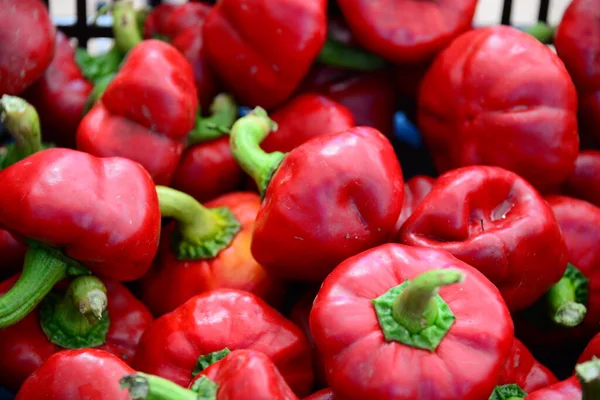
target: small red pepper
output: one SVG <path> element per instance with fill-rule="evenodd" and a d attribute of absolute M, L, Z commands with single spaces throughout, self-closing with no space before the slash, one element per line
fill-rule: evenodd
<path fill-rule="evenodd" d="M 396 225 L 396 230 L 399 230 L 403 224 L 413 213 L 417 207 L 429 193 L 433 186 L 435 179 L 424 175 L 418 175 L 405 182 L 404 197 L 402 211 Z"/>
<path fill-rule="evenodd" d="M 2 260 L 0 266 L 0 279 L 4 279 L 17 272 L 22 267 L 26 251 L 26 247 L 21 243 L 8 231 L 0 229 L 0 260 Z"/>
<path fill-rule="evenodd" d="M 465 263 L 440 250 L 391 244 L 386 244 L 364 252 L 343 262 L 325 280 L 316 298 L 310 318 L 310 325 L 315 343 L 322 355 L 328 382 L 336 396 L 345 399 L 465 399 L 481 400 L 487 398 L 494 388 L 513 342 L 513 327 L 509 312 L 497 288 L 479 272 Z"/>
<path fill-rule="evenodd" d="M 45 5 L 40 0 L 0 0 L 0 96 L 5 94 L 18 95 L 40 77 L 51 62 L 54 54 L 56 30 Z"/>
<path fill-rule="evenodd" d="M 527 393 L 544 388 L 558 382 L 554 374 L 543 365 L 536 360 L 524 344 L 515 337 L 509 356 L 506 361 L 498 382 L 498 385 L 516 384 Z"/>
<path fill-rule="evenodd" d="M 15 400 L 32 400 L 36 399 L 55 400 L 129 400 L 129 395 L 126 390 L 122 390 L 119 384 L 119 379 L 135 372 L 124 362 L 111 354 L 101 350 L 91 349 L 83 349 L 79 350 L 67 350 L 59 352 L 50 357 L 36 372 L 27 379 L 18 393 Z"/>
<path fill-rule="evenodd" d="M 193 371 L 200 372 L 206 362 L 220 354 L 225 347 L 230 350 L 247 349 L 261 351 L 271 358 L 292 389 L 299 395 L 308 394 L 312 387 L 313 377 L 310 346 L 299 328 L 283 317 L 259 298 L 250 293 L 229 289 L 222 289 L 206 292 L 191 299 L 172 312 L 157 319 L 144 334 L 139 345 L 133 365 L 140 371 L 160 376 L 183 386 L 188 386 L 193 377 Z"/>
<path fill-rule="evenodd" d="M 576 365 L 576 375 L 543 389 L 528 394 L 525 398 L 527 400 L 594 400 L 600 398 L 600 360 L 595 360 Z M 519 400 L 522 398 L 516 398 L 513 400 Z"/>
<path fill-rule="evenodd" d="M 313 394 L 309 396 L 304 398 L 303 400 L 335 400 L 335 396 L 330 388 L 326 388 L 314 393 Z"/>
<path fill-rule="evenodd" d="M 438 178 L 429 194 L 402 226 L 398 237 L 400 242 L 414 246 L 424 246 L 444 250 L 479 270 L 498 287 L 511 311 L 521 310 L 532 304 L 561 279 L 567 264 L 567 249 L 558 224 L 552 210 L 534 188 L 518 175 L 498 167 L 474 166 L 451 170 Z"/>
<path fill-rule="evenodd" d="M 258 145 L 275 126 L 262 109 L 257 108 L 254 112 L 238 120 L 234 125 L 230 136 L 232 152 L 242 167 L 255 181 L 264 199 L 255 225 L 251 248 L 254 258 L 268 270 L 282 277 L 299 280 L 320 281 L 344 259 L 387 241 L 394 232 L 395 225 L 401 210 L 403 195 L 403 178 L 399 163 L 390 142 L 376 130 L 363 126 L 311 139 L 286 155 L 280 152 L 266 153 Z"/>
<path fill-rule="evenodd" d="M 250 106 L 261 106 L 268 109 L 275 107 L 287 99 L 299 85 L 324 44 L 326 35 L 326 0 L 305 0 L 299 3 L 287 0 L 273 4 L 268 0 L 254 0 L 243 2 L 235 0 L 221 0 L 213 7 L 204 24 L 203 32 L 208 58 L 217 73 L 239 101 Z"/>
<path fill-rule="evenodd" d="M 585 200 L 600 208 L 600 151 L 596 150 L 587 150 L 580 153 L 575 162 L 575 169 L 567 178 L 563 185 L 563 193 L 578 198 Z"/>
<path fill-rule="evenodd" d="M 539 190 L 546 191 L 562 183 L 573 170 L 579 147 L 577 128 L 577 94 L 567 71 L 558 57 L 546 46 L 528 34 L 506 25 L 473 30 L 460 36 L 437 57 L 427 73 L 420 87 L 418 117 L 419 126 L 439 172 L 470 165 L 494 165 L 513 171 L 526 179 Z"/>

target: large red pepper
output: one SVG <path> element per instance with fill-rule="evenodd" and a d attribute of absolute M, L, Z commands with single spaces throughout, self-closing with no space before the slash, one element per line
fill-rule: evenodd
<path fill-rule="evenodd" d="M 28 248 L 21 277 L 12 289 L 0 298 L 0 327 L 7 327 L 25 317 L 57 283 L 68 276 L 86 273 L 86 268 L 102 277 L 118 280 L 136 280 L 147 271 L 158 248 L 160 225 L 160 213 L 156 191 L 148 173 L 138 164 L 123 158 L 97 158 L 78 151 L 66 149 L 47 149 L 32 155 L 0 172 L 0 186 L 3 192 L 0 198 L 0 225 L 28 239 Z"/>
<path fill-rule="evenodd" d="M 580 363 L 591 360 L 595 357 L 600 359 L 600 332 L 592 338 L 578 359 L 578 363 Z"/>
<path fill-rule="evenodd" d="M 193 378 L 193 371 L 219 352 L 226 348 L 230 350 L 247 349 L 261 351 L 271 358 L 292 389 L 299 395 L 308 394 L 312 387 L 313 377 L 310 346 L 299 328 L 283 317 L 259 298 L 249 293 L 230 289 L 222 289 L 203 293 L 191 299 L 172 312 L 157 319 L 142 337 L 133 365 L 140 371 L 160 376 L 186 387 Z"/>
<path fill-rule="evenodd" d="M 454 168 L 471 165 L 495 165 L 512 171 L 520 175 L 542 191 L 547 191 L 562 183 L 573 170 L 579 147 L 577 128 L 577 100 L 575 88 L 562 62 L 552 51 L 533 37 L 512 27 L 498 26 L 474 30 L 459 37 L 437 57 L 420 86 L 418 120 L 422 134 L 440 173 Z"/>
<path fill-rule="evenodd" d="M 326 35 L 326 0 L 305 0 L 301 2 L 286 0 L 273 3 L 268 0 L 254 0 L 243 2 L 235 0 L 222 0 L 215 5 L 205 21 L 203 33 L 208 56 L 211 64 L 227 86 L 239 101 L 250 106 L 259 105 L 268 109 L 277 106 L 288 98 L 301 82 L 324 43 Z"/>
<path fill-rule="evenodd" d="M 574 82 L 578 92 L 579 98 L 578 104 L 580 121 L 579 132 L 583 135 L 590 135 L 600 140 L 600 80 L 600 43 L 597 39 L 597 33 L 600 29 L 600 8 L 597 0 L 573 0 L 565 11 L 556 32 L 554 43 L 558 55 L 562 59 Z"/>
<path fill-rule="evenodd" d="M 129 53 L 123 66 L 107 88 L 101 99 L 84 118 L 77 131 L 77 145 L 78 149 L 100 157 L 121 156 L 138 162 L 147 169 L 157 184 L 169 184 L 185 145 L 185 137 L 195 126 L 198 103 L 192 70 L 186 59 L 173 46 L 157 40 L 146 40 L 135 46 Z"/>
<path fill-rule="evenodd" d="M 403 178 L 399 163 L 390 142 L 379 132 L 371 128 L 361 127 L 314 138 L 285 155 L 279 152 L 266 153 L 258 145 L 275 126 L 262 109 L 257 109 L 251 114 L 238 120 L 232 128 L 231 137 L 232 152 L 244 170 L 255 180 L 264 200 L 255 225 L 251 248 L 254 258 L 264 267 L 280 276 L 300 280 L 320 281 L 344 259 L 389 240 L 401 210 L 403 195 Z"/>
<path fill-rule="evenodd" d="M 580 153 L 575 162 L 575 169 L 568 177 L 564 183 L 562 189 L 565 194 L 585 200 L 600 208 L 600 151 L 596 150 L 587 150 Z"/>
<path fill-rule="evenodd" d="M 56 31 L 45 5 L 39 0 L 0 0 L 0 96 L 6 94 L 15 95 L 19 94 L 41 76 L 52 60 L 54 53 Z"/>
<path fill-rule="evenodd" d="M 64 348 L 96 347 L 111 353 L 127 362 L 132 361 L 138 343 L 143 333 L 152 323 L 152 317 L 146 306 L 134 297 L 125 286 L 115 281 L 107 280 L 101 282 L 91 277 L 79 277 L 74 280 L 65 293 L 52 293 L 42 304 L 40 308 L 18 323 L 0 331 L 0 352 L 4 355 L 0 361 L 0 385 L 16 391 L 24 381 L 52 355 Z M 17 278 L 15 277 L 0 284 L 0 293 L 4 293 L 13 285 Z"/>
<path fill-rule="evenodd" d="M 53 355 L 32 375 L 27 379 L 16 396 L 16 400 L 32 400 L 36 399 L 55 400 L 126 400 L 130 399 L 128 391 L 121 389 L 118 379 L 136 372 L 120 359 L 105 351 L 93 349 L 83 349 L 81 350 L 65 350 Z"/>
<path fill-rule="evenodd" d="M 530 393 L 524 398 L 527 400 L 594 400 L 600 398 L 600 360 L 595 360 L 576 365 L 576 375 L 543 389 Z M 514 400 L 520 400 L 522 397 L 515 397 Z"/>
<path fill-rule="evenodd" d="M 395 244 L 386 244 L 364 252 L 343 262 L 325 280 L 316 298 L 310 318 L 310 325 L 315 343 L 322 355 L 328 382 L 336 396 L 345 399 L 449 399 L 480 400 L 486 398 L 493 390 L 513 342 L 513 327 L 508 310 L 497 289 L 478 271 L 443 251 Z M 369 371 L 367 380 L 364 371 Z"/>
<path fill-rule="evenodd" d="M 166 3 L 162 3 L 157 6 L 149 13 L 144 21 L 143 32 L 143 36 L 148 39 L 161 39 L 165 34 L 165 26 L 171 14 L 178 6 Z"/>
<path fill-rule="evenodd" d="M 528 393 L 551 385 L 558 382 L 554 374 L 543 365 L 536 360 L 524 344 L 515 337 L 508 359 L 506 361 L 498 382 L 498 385 L 516 384 L 523 390 Z"/>
<path fill-rule="evenodd" d="M 277 302 L 283 297 L 283 287 L 281 282 L 263 269 L 253 258 L 250 252 L 250 245 L 255 218 L 260 208 L 260 197 L 253 193 L 233 193 L 222 196 L 203 206 L 188 195 L 169 188 L 157 186 L 162 216 L 176 218 L 177 223 L 172 223 L 163 230 L 159 252 L 151 269 L 141 280 L 141 297 L 155 315 L 161 315 L 172 311 L 194 296 L 213 289 L 229 288 L 247 291 L 265 299 Z"/>
<path fill-rule="evenodd" d="M 429 193 L 433 186 L 435 179 L 424 175 L 418 175 L 405 182 L 404 197 L 402 211 L 396 225 L 396 229 L 399 230 L 403 224 L 412 214 L 417 207 Z"/>
<path fill-rule="evenodd" d="M 417 246 L 423 246 L 445 250 L 479 270 L 498 287 L 511 311 L 521 310 L 534 303 L 555 283 L 561 279 L 567 264 L 567 249 L 558 224 L 552 210 L 534 188 L 518 175 L 498 167 L 474 166 L 451 170 L 438 178 L 429 194 L 402 226 L 398 237 L 401 243 Z"/>

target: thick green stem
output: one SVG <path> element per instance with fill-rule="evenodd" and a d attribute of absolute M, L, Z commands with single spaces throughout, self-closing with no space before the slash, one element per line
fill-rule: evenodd
<path fill-rule="evenodd" d="M 134 374 L 126 376 L 120 379 L 120 384 L 122 389 L 128 389 L 130 398 L 134 400 L 216 400 L 216 391 L 217 385 L 213 383 L 215 387 L 214 393 L 210 394 L 201 394 L 192 390 L 186 389 L 166 379 L 159 377 L 139 372 Z"/>
<path fill-rule="evenodd" d="M 229 133 L 231 127 L 235 121 L 237 116 L 237 106 L 232 96 L 225 94 L 219 94 L 214 99 L 210 107 L 211 116 L 205 117 L 199 116 L 197 120 L 195 128 L 189 134 L 187 138 L 188 146 L 207 141 L 216 139 Z"/>
<path fill-rule="evenodd" d="M 388 64 L 385 60 L 378 56 L 363 49 L 348 46 L 331 39 L 327 39 L 317 58 L 318 61 L 324 64 L 349 69 L 365 71 L 379 70 L 385 68 Z"/>
<path fill-rule="evenodd" d="M 33 106 L 21 98 L 7 95 L 3 95 L 0 99 L 0 121 L 15 140 L 14 144 L 8 148 L 7 153 L 3 158 L 1 168 L 5 168 L 43 149 L 41 138 L 41 132 L 39 118 L 38 114 Z"/>
<path fill-rule="evenodd" d="M 122 0 L 114 3 L 113 14 L 113 32 L 116 45 L 121 52 L 125 54 L 143 40 L 142 33 L 139 28 L 138 21 L 138 15 L 131 2 L 127 0 Z"/>
<path fill-rule="evenodd" d="M 279 152 L 267 153 L 261 149 L 260 144 L 267 136 L 272 131 L 277 131 L 277 124 L 269 118 L 265 110 L 257 106 L 251 113 L 237 120 L 232 128 L 230 136 L 230 144 L 233 156 L 244 171 L 253 178 L 256 183 L 261 194 L 264 194 L 273 175 L 284 158 L 286 154 Z"/>
<path fill-rule="evenodd" d="M 539 21 L 534 26 L 527 29 L 524 31 L 534 37 L 543 43 L 551 43 L 553 39 L 555 31 L 555 28 L 551 27 L 547 23 Z"/>
<path fill-rule="evenodd" d="M 574 327 L 580 324 L 585 317 L 587 311 L 586 306 L 588 299 L 588 291 L 589 281 L 574 265 L 568 264 L 564 275 L 559 282 L 554 285 L 547 293 L 545 298 L 549 315 L 552 321 L 557 324 L 564 327 Z"/>
<path fill-rule="evenodd" d="M 600 399 L 600 359 L 594 358 L 593 360 L 577 365 L 575 369 L 578 378 L 582 388 L 582 400 L 596 400 Z"/>

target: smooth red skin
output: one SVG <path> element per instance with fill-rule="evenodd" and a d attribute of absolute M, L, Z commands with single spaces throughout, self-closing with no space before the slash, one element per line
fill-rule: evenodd
<path fill-rule="evenodd" d="M 221 289 L 203 293 L 191 299 L 175 310 L 157 319 L 145 332 L 139 345 L 133 364 L 138 370 L 163 377 L 183 386 L 189 385 L 192 378 L 192 371 L 199 356 L 221 350 L 226 347 L 231 350 L 246 349 L 262 351 L 273 361 L 286 381 L 297 395 L 307 395 L 312 388 L 313 378 L 311 354 L 309 343 L 299 328 L 282 316 L 261 299 L 250 293 L 229 289 Z"/>
<path fill-rule="evenodd" d="M 527 393 L 547 387 L 558 382 L 553 373 L 535 359 L 531 353 L 524 344 L 515 338 L 508 358 L 506 361 L 497 385 L 516 384 Z"/>
<path fill-rule="evenodd" d="M 600 79 L 600 8 L 597 0 L 573 0 L 565 11 L 556 32 L 554 43 L 557 53 L 564 63 L 572 78 L 577 88 L 579 98 L 580 132 L 600 139 Z"/>
<path fill-rule="evenodd" d="M 414 246 L 424 246 L 444 250 L 479 270 L 498 287 L 511 311 L 521 310 L 532 304 L 560 279 L 565 271 L 568 253 L 557 222 L 552 210 L 534 188 L 514 173 L 497 167 L 474 166 L 462 168 L 448 172 L 437 179 L 430 193 L 416 209 L 403 225 L 398 236 L 399 242 Z"/>
<path fill-rule="evenodd" d="M 0 360 L 0 385 L 10 389 L 16 391 L 26 379 L 52 355 L 64 349 L 50 342 L 40 326 L 39 312 L 37 308 L 34 312 L 30 313 L 25 319 L 7 328 L 0 330 L 0 350 L 3 356 Z M 107 290 L 110 325 L 106 337 L 106 343 L 96 348 L 113 354 L 127 363 L 131 361 L 136 351 L 137 345 L 144 331 L 151 325 L 153 318 L 147 307 L 133 296 L 131 292 L 124 286 L 116 281 L 103 280 Z M 0 293 L 4 293 L 14 285 L 17 275 L 0 283 Z"/>
<path fill-rule="evenodd" d="M 421 132 L 440 173 L 459 167 L 471 165 L 494 165 L 513 171 L 529 181 L 539 190 L 544 191 L 561 184 L 573 170 L 579 147 L 577 128 L 577 100 L 575 88 L 561 60 L 544 45 L 528 34 L 506 25 L 473 30 L 459 37 L 436 58 L 420 86 L 418 120 Z"/>
<path fill-rule="evenodd" d="M 195 378 L 189 386 L 204 375 L 219 385 L 217 396 L 218 400 L 298 400 L 298 398 L 289 387 L 271 360 L 263 353 L 251 350 L 235 350 L 221 360 L 211 365 Z"/>
<path fill-rule="evenodd" d="M 303 399 L 306 400 L 333 400 L 336 398 L 331 390 L 332 389 L 326 388 L 314 393 L 307 397 Z"/>
<path fill-rule="evenodd" d="M 513 342 L 513 327 L 509 312 L 497 288 L 478 271 L 443 251 L 395 244 L 385 244 L 350 258 L 338 266 L 325 280 L 316 298 L 310 318 L 311 332 L 325 364 L 328 382 L 336 397 L 350 399 L 434 399 L 438 400 L 451 399 L 480 400 L 488 397 L 495 386 Z M 465 274 L 465 282 L 440 288 L 439 292 L 457 319 L 434 352 L 415 348 L 396 342 L 386 342 L 371 301 L 404 281 L 434 268 L 459 270 Z M 364 378 L 368 370 L 368 379 Z"/>
<path fill-rule="evenodd" d="M 166 18 L 161 33 L 170 37 L 174 38 L 189 28 L 196 28 L 201 34 L 202 28 L 202 24 L 213 7 L 207 4 L 199 3 L 186 3 L 177 6 L 172 10 Z"/>
<path fill-rule="evenodd" d="M 563 193 L 571 196 L 585 200 L 599 207 L 600 207 L 600 151 L 596 150 L 588 150 L 580 152 L 575 162 L 575 169 L 568 177 L 564 183 L 562 189 Z"/>
<path fill-rule="evenodd" d="M 574 376 L 563 381 L 557 383 L 548 387 L 528 394 L 526 398 L 528 400 L 582 400 L 582 391 L 577 377 Z"/>
<path fill-rule="evenodd" d="M 600 358 L 600 332 L 592 338 L 578 359 L 577 364 L 592 360 L 593 357 Z"/>
<path fill-rule="evenodd" d="M 98 157 L 123 157 L 141 164 L 150 175 L 156 185 L 169 185 L 184 151 L 185 147 L 185 139 L 173 139 L 148 129 L 141 125 L 120 116 L 112 114 L 107 110 L 103 103 L 99 102 L 87 113 L 78 128 L 76 137 L 78 150 L 86 152 Z"/>
<path fill-rule="evenodd" d="M 360 252 L 386 242 L 394 232 L 394 227 L 400 213 L 403 197 L 403 178 L 399 163 L 390 142 L 380 133 L 372 128 L 357 127 L 341 132 L 314 138 L 289 152 L 273 176 L 265 194 L 263 204 L 256 221 L 251 250 L 256 260 L 268 270 L 282 277 L 298 280 L 321 281 L 343 260 Z"/>
<path fill-rule="evenodd" d="M 0 225 L 15 233 L 58 247 L 69 257 L 79 261 L 97 275 L 107 278 L 123 281 L 138 279 L 146 272 L 157 251 L 160 231 L 160 212 L 155 187 L 148 173 L 138 164 L 124 158 L 97 158 L 88 154 L 70 149 L 54 148 L 36 153 L 0 172 L 0 185 L 3 189 L 0 198 Z"/>
<path fill-rule="evenodd" d="M 270 133 L 261 144 L 261 148 L 268 152 L 280 151 L 289 152 L 314 137 L 345 131 L 355 126 L 354 118 L 350 110 L 338 103 L 324 96 L 317 94 L 303 94 L 294 98 L 271 114 L 270 118 L 277 123 L 278 127 L 277 131 Z"/>
<path fill-rule="evenodd" d="M 238 192 L 224 195 L 204 205 L 209 208 L 226 207 L 230 209 L 242 225 L 242 229 L 234 238 L 229 246 L 212 259 L 191 261 L 179 261 L 172 249 L 172 236 L 176 226 L 174 222 L 163 230 L 159 252 L 152 267 L 141 281 L 141 297 L 155 315 L 159 316 L 172 311 L 196 295 L 215 289 L 228 288 L 248 291 L 268 301 L 278 303 L 283 297 L 283 282 L 266 272 L 253 258 L 250 252 L 250 245 L 255 218 L 260 208 L 260 198 L 257 194 L 248 192 Z"/>
<path fill-rule="evenodd" d="M 153 8 L 152 12 L 148 15 L 144 22 L 144 38 L 149 39 L 153 38 L 154 35 L 159 34 L 164 34 L 165 30 L 165 26 L 171 14 L 177 7 L 176 5 L 162 3 Z"/>
<path fill-rule="evenodd" d="M 129 52 L 125 61 L 118 73 L 108 86 L 102 97 L 102 102 L 108 111 L 112 114 L 124 117 L 149 129 L 173 139 L 179 139 L 185 136 L 195 126 L 198 103 L 193 71 L 191 65 L 179 51 L 171 45 L 158 40 L 145 40 L 136 46 Z"/>
<path fill-rule="evenodd" d="M 353 114 L 357 126 L 367 126 L 375 128 L 388 137 L 392 137 L 394 130 L 394 114 L 396 110 L 396 94 L 394 88 L 390 83 L 391 78 L 385 70 L 371 73 L 362 73 L 340 68 L 319 65 L 315 65 L 305 80 L 301 88 L 301 92 L 318 92 L 348 108 Z"/>
<path fill-rule="evenodd" d="M 8 231 L 0 229 L 0 279 L 5 278 L 20 270 L 23 265 L 26 247 L 21 243 Z"/>
<path fill-rule="evenodd" d="M 396 225 L 396 229 L 398 232 L 402 225 L 412 214 L 416 208 L 421 203 L 431 190 L 435 181 L 435 179 L 431 177 L 423 175 L 418 175 L 405 182 L 404 189 L 404 198 L 402 211 Z"/>
<path fill-rule="evenodd" d="M 56 30 L 44 4 L 38 0 L 0 0 L 0 96 L 5 94 L 18 95 L 40 77 L 51 62 L 54 54 Z"/>
<path fill-rule="evenodd" d="M 261 106 L 269 110 L 285 101 L 299 85 L 324 44 L 327 32 L 326 9 L 327 5 L 325 0 L 287 0 L 278 2 L 276 7 L 268 0 L 251 0 L 243 2 L 236 0 L 221 0 L 215 5 L 205 21 L 204 36 L 208 56 L 212 66 L 240 102 L 249 106 Z"/>
<path fill-rule="evenodd" d="M 109 353 L 95 349 L 64 350 L 53 355 L 36 371 L 26 381 L 17 395 L 15 400 L 33 400 L 37 399 L 52 400 L 126 400 L 130 399 L 128 390 L 120 389 L 119 379 L 135 372 L 132 368 L 116 357 Z"/>
<path fill-rule="evenodd" d="M 470 28 L 477 4 L 477 0 L 439 0 L 434 2 L 415 0 L 386 0 L 374 2 L 370 0 L 339 0 L 338 3 L 355 37 L 365 48 L 396 63 L 421 63 L 432 58 L 455 38 Z"/>

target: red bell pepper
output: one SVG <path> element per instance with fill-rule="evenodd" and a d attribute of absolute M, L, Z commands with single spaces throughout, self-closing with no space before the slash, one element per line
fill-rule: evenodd
<path fill-rule="evenodd" d="M 592 400 L 600 398 L 600 360 L 596 360 L 576 365 L 576 375 L 543 389 L 531 393 L 526 396 L 526 400 Z M 520 400 L 520 398 L 516 398 L 513 400 Z"/>
<path fill-rule="evenodd" d="M 144 21 L 143 32 L 143 36 L 147 39 L 162 39 L 165 35 L 165 26 L 171 14 L 178 6 L 166 3 L 162 3 L 157 6 L 149 13 Z"/>
<path fill-rule="evenodd" d="M 579 96 L 578 102 L 580 122 L 579 129 L 580 134 L 593 137 L 600 140 L 600 84 L 600 43 L 597 39 L 597 33 L 600 28 L 600 8 L 596 0 L 573 0 L 565 11 L 556 32 L 554 42 L 557 53 L 564 63 L 574 82 Z"/>
<path fill-rule="evenodd" d="M 303 400 L 334 400 L 335 398 L 334 394 L 330 388 L 326 388 L 314 393 L 313 394 L 309 396 L 304 398 Z"/>
<path fill-rule="evenodd" d="M 120 158 L 100 159 L 78 151 L 66 149 L 47 149 L 32 155 L 0 172 L 0 185 L 4 193 L 0 197 L 0 225 L 14 233 L 28 238 L 28 248 L 21 277 L 12 289 L 0 298 L 0 327 L 4 328 L 19 321 L 36 306 L 55 284 L 69 276 L 87 273 L 86 268 L 100 276 L 121 281 L 138 279 L 147 271 L 158 248 L 160 225 L 160 213 L 156 191 L 148 174 L 139 164 Z"/>
<path fill-rule="evenodd" d="M 192 380 L 195 367 L 200 366 L 224 348 L 231 350 L 246 349 L 261 351 L 271 358 L 292 389 L 299 395 L 308 394 L 312 388 L 313 378 L 310 347 L 300 329 L 283 317 L 259 298 L 250 293 L 229 289 L 221 289 L 203 293 L 191 299 L 172 312 L 157 319 L 144 334 L 139 345 L 133 365 L 140 371 L 160 376 L 186 387 Z"/>
<path fill-rule="evenodd" d="M 207 54 L 211 64 L 227 86 L 239 101 L 250 106 L 259 105 L 267 109 L 277 106 L 288 98 L 299 85 L 324 44 L 326 35 L 326 0 L 305 0 L 301 2 L 286 0 L 274 4 L 268 0 L 253 0 L 245 2 L 234 0 L 222 0 L 215 5 L 206 19 L 203 30 Z"/>
<path fill-rule="evenodd" d="M 26 249 L 26 247 L 15 238 L 10 232 L 0 229 L 0 260 L 2 260 L 0 266 L 0 279 L 6 278 L 19 270 L 23 265 Z"/>
<path fill-rule="evenodd" d="M 56 400 L 129 400 L 128 391 L 120 389 L 119 378 L 132 374 L 134 370 L 121 360 L 111 354 L 101 350 L 91 349 L 83 349 L 79 350 L 65 350 L 53 355 L 32 375 L 25 381 L 15 400 L 31 400 L 35 399 Z"/>
<path fill-rule="evenodd" d="M 314 138 L 285 155 L 279 152 L 266 153 L 258 145 L 275 126 L 262 109 L 257 109 L 251 114 L 238 120 L 234 125 L 230 136 L 232 152 L 242 167 L 256 182 L 264 200 L 255 225 L 251 248 L 254 258 L 268 270 L 282 277 L 300 280 L 320 281 L 344 259 L 389 240 L 401 210 L 403 195 L 403 178 L 399 163 L 390 142 L 375 129 L 359 127 L 340 132 Z"/>
<path fill-rule="evenodd" d="M 563 185 L 563 193 L 578 198 L 585 200 L 600 208 L 600 151 L 594 150 L 587 150 L 579 153 L 575 163 L 575 169 L 567 178 Z"/>
<path fill-rule="evenodd" d="M 321 95 L 315 94 L 304 94 L 296 97 L 272 113 L 271 118 L 278 126 L 277 131 L 269 135 L 261 144 L 261 148 L 268 152 L 280 151 L 288 152 L 314 137 L 344 131 L 355 126 L 353 114 L 346 107 Z"/>
<path fill-rule="evenodd" d="M 441 250 L 390 244 L 386 244 L 364 252 L 343 262 L 325 280 L 316 298 L 310 318 L 310 325 L 315 343 L 322 355 L 328 382 L 336 396 L 345 399 L 450 399 L 479 400 L 487 398 L 497 384 L 498 377 L 510 352 L 513 340 L 513 327 L 509 312 L 498 290 L 478 271 Z"/>
<path fill-rule="evenodd" d="M 399 230 L 403 224 L 412 214 L 417 207 L 429 193 L 433 186 L 435 179 L 424 175 L 418 175 L 405 182 L 403 208 L 402 206 L 402 211 L 396 225 L 396 230 Z"/>
<path fill-rule="evenodd" d="M 152 317 L 147 307 L 134 297 L 125 286 L 115 281 L 107 280 L 101 282 L 92 277 L 80 277 L 72 281 L 66 293 L 55 292 L 45 300 L 38 311 L 29 314 L 25 319 L 10 327 L 0 330 L 0 352 L 4 355 L 0 361 L 0 385 L 16 391 L 24 381 L 52 355 L 64 348 L 94 347 L 111 353 L 127 362 L 133 358 L 138 343 L 143 333 L 152 324 Z M 17 276 L 0 283 L 0 294 L 5 292 L 16 282 Z"/>
<path fill-rule="evenodd" d="M 159 252 L 151 269 L 141 280 L 141 297 L 155 315 L 161 315 L 172 311 L 194 296 L 213 289 L 229 288 L 247 291 L 267 300 L 278 301 L 284 296 L 282 282 L 265 271 L 251 256 L 250 245 L 255 218 L 260 208 L 260 197 L 253 193 L 233 193 L 222 196 L 203 206 L 188 195 L 169 188 L 157 186 L 162 216 L 175 218 L 177 222 L 169 224 L 163 231 Z"/>
<path fill-rule="evenodd" d="M 554 374 L 543 365 L 537 361 L 521 341 L 515 337 L 510 353 L 499 378 L 498 385 L 516 384 L 520 388 L 528 393 L 551 385 L 558 382 Z"/>
<path fill-rule="evenodd" d="M 52 60 L 54 53 L 56 30 L 44 4 L 38 0 L 0 0 L 0 96 L 5 94 L 14 95 L 19 94 L 41 76 Z"/>
<path fill-rule="evenodd" d="M 459 37 L 438 56 L 428 71 L 420 87 L 418 117 L 421 132 L 440 173 L 454 168 L 471 165 L 495 165 L 512 171 L 520 175 L 542 191 L 547 191 L 562 183 L 573 170 L 579 147 L 577 128 L 577 100 L 575 88 L 563 64 L 553 52 L 533 37 L 512 27 L 497 26 L 474 30 Z"/>
<path fill-rule="evenodd" d="M 567 249 L 558 224 L 552 210 L 534 188 L 518 175 L 498 167 L 474 166 L 451 170 L 438 178 L 429 194 L 402 226 L 398 237 L 401 243 L 417 246 L 424 246 L 444 250 L 479 270 L 498 287 L 511 311 L 521 310 L 532 304 L 561 279 L 567 264 Z"/>
<path fill-rule="evenodd" d="M 373 2 L 366 0 L 339 0 L 338 3 L 355 37 L 365 48 L 394 62 L 411 64 L 424 62 L 433 58 L 437 53 L 448 45 L 456 37 L 470 28 L 477 4 L 477 0 L 449 0 L 433 2 L 407 1 L 400 4 L 393 0 Z"/>
<path fill-rule="evenodd" d="M 592 338 L 578 359 L 578 363 L 582 363 L 591 360 L 595 357 L 600 359 L 600 332 Z"/>

